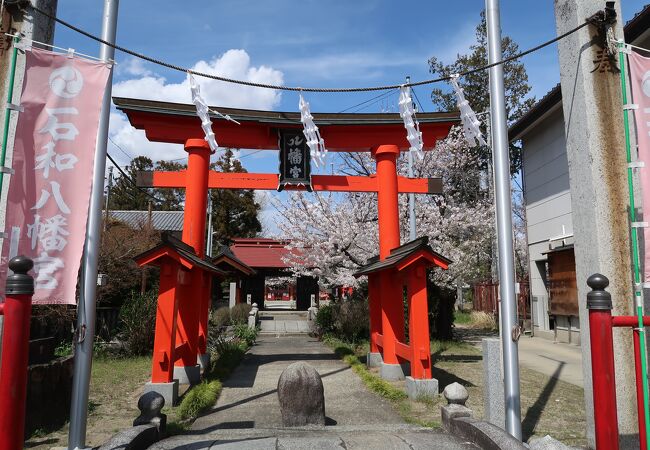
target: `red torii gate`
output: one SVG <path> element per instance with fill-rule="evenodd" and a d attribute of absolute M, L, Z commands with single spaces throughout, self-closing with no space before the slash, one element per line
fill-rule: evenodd
<path fill-rule="evenodd" d="M 441 179 L 414 179 L 398 176 L 395 164 L 400 152 L 410 148 L 400 114 L 314 114 L 314 119 L 329 151 L 353 152 L 370 151 L 377 164 L 377 174 L 370 177 L 322 175 L 311 175 L 311 188 L 318 191 L 361 192 L 377 192 L 380 251 L 379 260 L 386 260 L 392 250 L 400 246 L 398 193 L 442 193 Z M 250 189 L 277 190 L 279 182 L 278 174 L 221 173 L 209 170 L 210 151 L 193 105 L 113 97 L 114 104 L 127 115 L 132 126 L 144 130 L 149 141 L 184 144 L 189 156 L 187 170 L 178 172 L 150 172 L 139 175 L 138 184 L 144 187 L 171 188 L 186 188 L 186 196 L 183 241 L 194 249 L 198 258 L 204 258 L 207 189 Z M 218 108 L 221 113 L 235 119 L 239 124 L 216 117 L 212 118 L 214 132 L 221 147 L 271 150 L 278 150 L 278 131 L 302 129 L 299 113 L 294 113 Z M 382 335 L 382 348 L 372 339 L 370 352 L 381 356 L 385 377 L 403 377 L 394 344 L 403 341 L 402 295 L 387 278 L 382 284 L 382 290 L 371 289 L 370 308 L 371 335 Z M 199 322 L 199 333 L 195 334 L 196 324 L 180 324 L 177 337 L 181 346 L 197 350 L 199 355 L 171 356 L 177 367 L 189 374 L 197 358 L 206 353 L 205 345 L 210 296 L 204 293 L 198 299 L 189 291 L 182 290 L 178 305 L 178 315 Z M 437 140 L 446 137 L 452 125 L 458 122 L 458 113 L 419 113 L 418 118 L 425 148 L 433 148 Z M 170 372 L 160 370 L 154 357 L 153 384 L 173 383 Z M 287 186 L 286 189 L 305 190 L 305 186 Z M 174 348 L 165 341 L 164 348 Z M 399 309 L 390 304 L 399 302 Z"/>

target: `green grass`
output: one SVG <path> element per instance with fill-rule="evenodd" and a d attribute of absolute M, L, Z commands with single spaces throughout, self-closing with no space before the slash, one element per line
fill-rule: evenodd
<path fill-rule="evenodd" d="M 435 355 L 450 351 L 453 352 L 468 352 L 472 353 L 475 349 L 470 344 L 463 342 L 459 341 L 439 340 L 432 340 L 430 344 L 431 353 Z"/>
<path fill-rule="evenodd" d="M 222 381 L 226 380 L 239 364 L 250 347 L 246 340 L 235 342 L 224 342 L 219 345 L 215 360 L 211 363 L 210 370 L 204 374 L 204 381 L 190 389 L 183 397 L 179 406 L 165 411 L 168 415 L 167 433 L 169 436 L 183 433 L 188 429 L 190 424 L 202 413 L 208 410 L 215 405 L 222 390 Z"/>
<path fill-rule="evenodd" d="M 396 410 L 406 422 L 430 428 L 439 428 L 441 423 L 437 420 L 438 408 L 438 403 L 431 399 L 419 399 L 415 400 L 409 399 L 404 390 L 403 382 L 389 382 L 382 379 L 374 370 L 369 370 L 359 357 L 366 354 L 369 346 L 367 342 L 353 344 L 347 343 L 331 336 L 323 336 L 323 342 L 334 350 L 335 354 L 351 367 L 353 371 L 357 374 L 368 389 L 391 402 Z M 440 345 L 452 346 L 451 342 Z"/>
<path fill-rule="evenodd" d="M 343 361 L 350 365 L 355 373 L 357 373 L 364 383 L 370 390 L 391 401 L 398 401 L 406 399 L 407 395 L 401 390 L 395 387 L 386 381 L 368 371 L 365 364 L 361 363 L 355 355 L 350 354 L 343 357 Z"/>
<path fill-rule="evenodd" d="M 178 414 L 181 419 L 186 420 L 192 419 L 198 417 L 198 415 L 212 407 L 216 402 L 222 390 L 222 383 L 218 380 L 212 381 L 204 381 L 192 388 L 183 398 L 178 410 Z"/>
<path fill-rule="evenodd" d="M 454 323 L 457 324 L 469 324 L 472 322 L 470 312 L 460 311 L 455 311 L 454 314 Z"/>

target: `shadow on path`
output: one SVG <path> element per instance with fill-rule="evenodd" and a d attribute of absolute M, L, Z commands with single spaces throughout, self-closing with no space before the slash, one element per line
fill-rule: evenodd
<path fill-rule="evenodd" d="M 298 354 L 248 354 L 245 356 L 237 370 L 237 376 L 230 376 L 223 384 L 224 387 L 241 388 L 253 387 L 260 367 L 264 365 L 281 362 L 304 361 L 337 361 L 340 359 L 335 355 L 331 354 L 316 354 L 300 353 Z"/>
<path fill-rule="evenodd" d="M 239 422 L 221 422 L 205 428 L 188 430 L 183 434 L 190 435 L 198 435 L 208 433 L 218 429 L 231 428 L 254 428 L 254 421 L 243 421 Z M 234 407 L 251 402 L 260 398 L 277 393 L 277 389 L 273 389 L 246 398 L 236 402 L 212 409 L 198 417 L 203 417 L 227 410 Z M 345 371 L 350 370 L 349 366 L 322 374 L 320 379 Z M 337 422 L 333 419 L 327 417 L 326 425 L 336 425 Z"/>
<path fill-rule="evenodd" d="M 565 363 L 559 361 L 559 365 L 552 375 L 537 399 L 533 405 L 529 407 L 522 422 L 522 432 L 524 443 L 531 437 L 544 409 L 550 398 L 558 382 L 560 374 Z"/>

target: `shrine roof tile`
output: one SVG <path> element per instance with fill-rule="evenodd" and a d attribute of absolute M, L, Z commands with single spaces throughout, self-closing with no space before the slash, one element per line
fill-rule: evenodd
<path fill-rule="evenodd" d="M 331 125 L 396 124 L 403 124 L 403 120 L 398 113 L 312 113 L 315 123 L 320 126 Z M 114 104 L 120 111 L 136 111 L 185 116 L 196 116 L 196 107 L 192 104 L 186 104 L 129 98 L 119 97 L 113 97 Z M 241 109 L 216 106 L 211 107 L 239 122 L 253 122 L 288 125 L 302 125 L 300 120 L 301 116 L 300 112 L 283 112 Z M 448 112 L 417 113 L 417 118 L 420 123 L 451 122 L 460 122 L 458 111 Z M 211 118 L 216 121 L 223 121 L 227 120 L 211 113 Z"/>
<path fill-rule="evenodd" d="M 226 264 L 237 272 L 240 272 L 247 276 L 255 274 L 255 270 L 244 262 L 235 256 L 231 249 L 227 245 L 223 245 L 218 254 L 212 258 L 212 262 L 217 266 L 219 266 L 224 263 Z"/>
<path fill-rule="evenodd" d="M 428 245 L 428 237 L 425 236 L 409 242 L 399 247 L 392 249 L 388 257 L 380 262 L 378 255 L 369 259 L 367 264 L 359 269 L 354 275 L 356 277 L 395 267 L 400 263 L 419 251 L 423 250 L 429 253 L 437 259 L 446 264 L 449 265 L 452 261 L 436 252 Z"/>
<path fill-rule="evenodd" d="M 287 269 L 291 267 L 285 260 L 302 254 L 301 250 L 286 248 L 291 243 L 288 241 L 263 238 L 249 238 L 247 239 L 233 239 L 233 244 L 230 248 L 233 254 L 247 265 L 255 269 L 268 268 L 276 268 Z"/>
<path fill-rule="evenodd" d="M 151 215 L 152 225 L 152 229 L 159 231 L 182 231 L 183 227 L 184 211 L 152 211 Z M 149 221 L 149 211 L 119 210 L 111 210 L 108 215 L 113 219 L 121 222 L 132 228 L 137 228 L 144 227 Z"/>
<path fill-rule="evenodd" d="M 220 269 L 207 260 L 199 257 L 191 246 L 183 242 L 169 233 L 163 232 L 161 235 L 161 242 L 154 247 L 132 258 L 137 261 L 140 260 L 162 248 L 168 247 L 174 250 L 182 258 L 189 262 L 193 265 L 216 275 L 225 276 L 226 272 Z"/>

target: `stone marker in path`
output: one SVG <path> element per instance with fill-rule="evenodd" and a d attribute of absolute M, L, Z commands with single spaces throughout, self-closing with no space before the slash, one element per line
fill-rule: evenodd
<path fill-rule="evenodd" d="M 278 382 L 278 394 L 282 418 L 283 426 L 287 427 L 311 425 L 325 426 L 325 408 L 323 384 L 320 375 L 313 366 L 301 361 L 289 365 L 282 373 Z"/>

